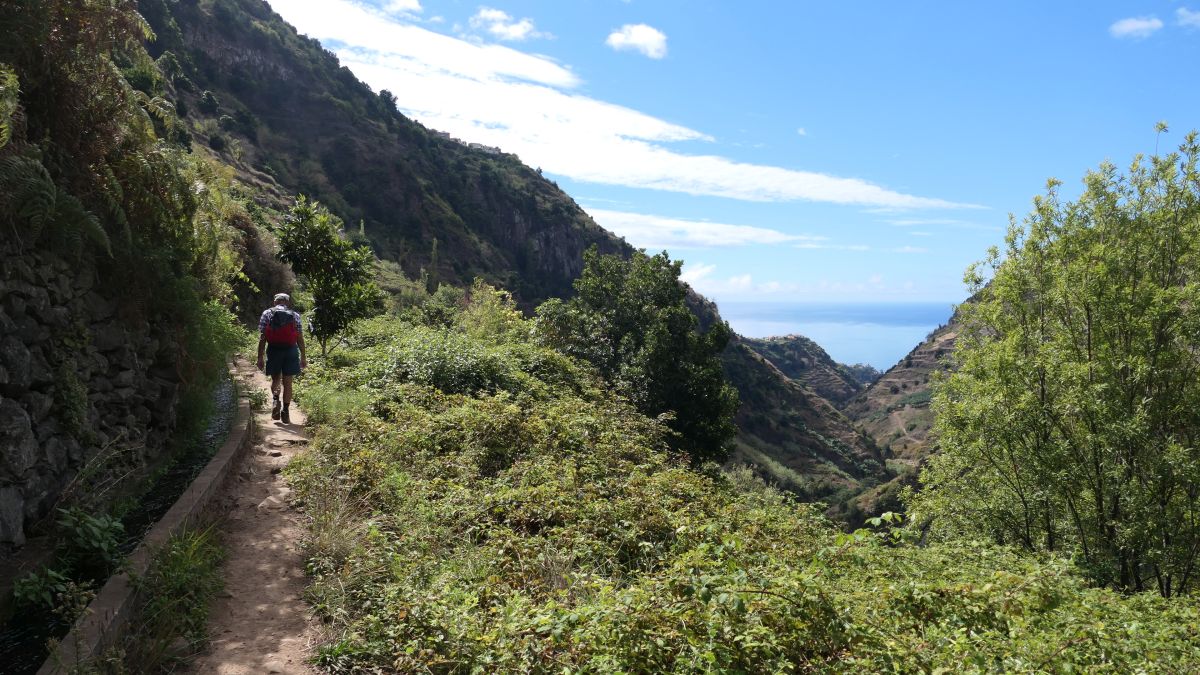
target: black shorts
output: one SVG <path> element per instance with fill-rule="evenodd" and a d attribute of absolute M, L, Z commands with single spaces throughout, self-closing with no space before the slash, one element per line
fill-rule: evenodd
<path fill-rule="evenodd" d="M 294 376 L 300 374 L 301 368 L 300 350 L 298 346 L 268 345 L 266 351 L 265 373 L 270 376 L 281 374 L 287 376 Z"/>

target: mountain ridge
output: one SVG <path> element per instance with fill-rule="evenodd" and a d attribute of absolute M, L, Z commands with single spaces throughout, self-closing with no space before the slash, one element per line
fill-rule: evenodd
<path fill-rule="evenodd" d="M 180 65 L 174 80 L 177 107 L 196 140 L 239 171 L 244 180 L 261 188 L 271 208 L 282 210 L 290 194 L 303 193 L 324 203 L 346 223 L 351 235 L 370 243 L 379 259 L 398 263 L 408 276 L 467 285 L 476 277 L 511 290 L 526 311 L 545 298 L 569 296 L 585 250 L 594 245 L 604 253 L 632 254 L 633 246 L 600 227 L 559 187 L 513 155 L 486 148 L 472 148 L 405 117 L 386 93 L 374 93 L 316 41 L 301 36 L 262 0 L 214 0 L 205 4 L 144 0 L 145 14 L 159 39 L 149 49 L 161 61 L 174 57 Z M 850 494 L 889 478 L 876 447 L 822 397 L 797 383 L 735 341 L 723 359 L 742 398 L 738 446 L 758 457 L 759 471 L 776 482 L 796 484 L 789 473 L 773 471 L 772 467 L 796 467 L 806 472 L 804 493 L 815 498 Z M 699 297 L 693 306 L 703 326 L 720 319 L 715 305 Z"/>

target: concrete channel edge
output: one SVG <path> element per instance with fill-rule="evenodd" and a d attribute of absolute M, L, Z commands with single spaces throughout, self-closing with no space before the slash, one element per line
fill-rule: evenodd
<path fill-rule="evenodd" d="M 127 560 L 125 571 L 111 577 L 89 605 L 83 616 L 78 620 L 37 672 L 37 675 L 64 675 L 101 657 L 105 650 L 120 640 L 137 610 L 137 594 L 132 579 L 145 575 L 155 552 L 172 536 L 190 524 L 202 522 L 214 497 L 235 471 L 245 453 L 253 445 L 255 421 L 248 397 L 239 385 L 237 412 L 227 440 L 195 479 L 162 518 L 153 526 Z M 231 374 L 236 372 L 231 364 Z"/>

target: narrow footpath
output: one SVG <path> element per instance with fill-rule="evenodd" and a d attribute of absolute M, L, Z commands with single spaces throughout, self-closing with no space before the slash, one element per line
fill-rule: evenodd
<path fill-rule="evenodd" d="M 302 674 L 317 673 L 308 663 L 320 632 L 302 596 L 306 583 L 300 543 L 305 533 L 303 516 L 289 505 L 290 491 L 280 471 L 309 442 L 304 433 L 305 415 L 292 403 L 290 426 L 271 419 L 270 410 L 256 412 L 257 436 L 236 477 L 232 478 L 219 500 L 227 515 L 220 524 L 227 555 L 223 572 L 225 587 L 210 609 L 210 645 L 205 652 L 195 658 L 183 672 L 228 675 L 256 675 L 273 673 Z M 244 390 L 260 389 L 269 395 L 269 380 L 246 362 L 239 362 L 236 373 Z"/>

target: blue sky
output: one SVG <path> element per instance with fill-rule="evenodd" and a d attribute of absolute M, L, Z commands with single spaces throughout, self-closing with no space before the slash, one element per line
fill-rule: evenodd
<path fill-rule="evenodd" d="M 1125 166 L 1136 152 L 1154 152 L 1156 121 L 1170 122 L 1163 148 L 1177 144 L 1186 131 L 1199 126 L 1200 2 L 809 2 L 641 0 L 513 1 L 396 0 L 272 0 L 275 9 L 302 32 L 319 39 L 371 87 L 393 91 L 403 112 L 438 130 L 513 152 L 554 179 L 602 224 L 640 246 L 685 260 L 685 278 L 719 303 L 864 303 L 955 302 L 963 299 L 962 271 L 1002 239 L 1009 213 L 1023 214 L 1048 177 L 1061 178 L 1072 193 L 1084 172 L 1107 158 Z"/>

